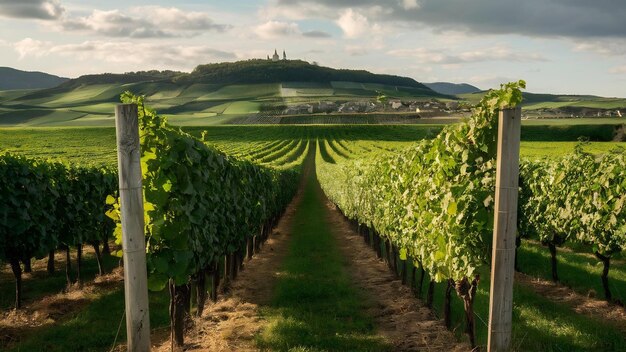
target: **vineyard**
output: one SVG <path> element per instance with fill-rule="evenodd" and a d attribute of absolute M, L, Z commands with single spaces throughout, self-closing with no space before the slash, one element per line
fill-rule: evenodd
<path fill-rule="evenodd" d="M 168 125 L 167 119 L 145 105 L 142 97 L 124 93 L 121 101 L 139 106 L 146 252 L 154 350 L 189 348 L 219 349 L 207 338 L 224 339 L 220 348 L 279 350 L 406 350 L 465 350 L 486 346 L 495 194 L 497 122 L 498 111 L 521 103 L 522 80 L 488 93 L 476 107 L 472 117 L 457 124 L 396 126 L 337 125 L 287 126 L 221 126 L 181 129 Z M 124 347 L 123 292 L 120 276 L 122 233 L 113 130 L 104 128 L 75 131 L 36 131 L 47 138 L 32 138 L 32 154 L 24 144 L 25 136 L 6 134 L 0 158 L 0 262 L 5 263 L 0 283 L 3 322 L 0 326 L 0 347 L 4 350 L 78 350 L 103 351 Z M 626 243 L 626 154 L 620 142 L 609 143 L 611 131 L 598 126 L 568 126 L 550 135 L 551 128 L 523 126 L 512 335 L 513 351 L 625 351 L 626 315 L 626 263 L 622 253 Z M 34 317 L 41 301 L 53 299 L 56 305 L 77 291 L 85 295 L 76 307 L 56 316 Z M 391 309 L 396 299 L 410 312 L 399 325 L 392 321 L 403 309 Z M 247 326 L 234 324 L 243 317 L 258 316 L 250 333 L 244 336 Z M 74 156 L 71 136 L 76 133 L 76 146 L 93 145 L 84 155 Z M 69 337 L 78 328 L 96 326 L 79 339 Z M 386 265 L 373 285 L 370 268 Z M 581 133 L 599 142 L 576 143 Z M 399 329 L 405 335 L 393 336 L 392 330 Z M 59 273 L 58 263 L 65 264 L 64 274 Z M 378 304 L 383 312 L 372 314 Z"/>

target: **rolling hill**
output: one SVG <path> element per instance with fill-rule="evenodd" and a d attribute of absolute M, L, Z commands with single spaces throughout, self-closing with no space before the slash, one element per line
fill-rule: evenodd
<path fill-rule="evenodd" d="M 435 82 L 433 83 L 424 83 L 424 85 L 436 92 L 447 95 L 455 95 L 472 93 L 476 93 L 482 90 L 470 84 L 462 83 L 458 84 L 454 83 L 444 82 Z"/>
<path fill-rule="evenodd" d="M 69 79 L 41 72 L 29 72 L 7 67 L 0 67 L 0 90 L 34 89 L 43 89 L 57 86 L 69 80 Z"/>
<path fill-rule="evenodd" d="M 297 60 L 270 62 L 263 60 L 250 60 L 231 63 L 200 65 L 191 73 L 167 71 L 150 71 L 116 74 L 86 75 L 66 82 L 56 87 L 34 91 L 0 91 L 0 125 L 113 125 L 112 111 L 121 93 L 128 90 L 145 96 L 149 104 L 170 118 L 171 122 L 183 124 L 210 124 L 221 123 L 238 116 L 253 114 L 263 110 L 272 110 L 272 107 L 323 101 L 353 101 L 371 100 L 382 94 L 392 98 L 415 99 L 450 98 L 434 91 L 410 78 L 387 75 L 381 75 L 359 70 L 340 70 L 313 65 Z"/>

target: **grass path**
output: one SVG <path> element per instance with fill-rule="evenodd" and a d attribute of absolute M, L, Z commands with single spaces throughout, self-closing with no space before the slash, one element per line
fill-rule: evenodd
<path fill-rule="evenodd" d="M 372 317 L 367 315 L 368 303 L 364 296 L 354 285 L 346 269 L 346 263 L 340 252 L 327 219 L 325 206 L 314 172 L 307 172 L 301 202 L 294 215 L 291 241 L 286 255 L 280 268 L 271 301 L 268 305 L 260 308 L 260 313 L 267 321 L 266 327 L 257 337 L 257 345 L 261 350 L 284 351 L 390 351 L 391 347 L 382 336 L 376 333 Z"/>

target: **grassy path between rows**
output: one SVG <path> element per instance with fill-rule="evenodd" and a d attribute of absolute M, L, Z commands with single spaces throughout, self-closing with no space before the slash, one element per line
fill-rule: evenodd
<path fill-rule="evenodd" d="M 288 252 L 280 268 L 279 276 L 270 305 L 262 308 L 260 312 L 268 322 L 267 327 L 257 336 L 257 345 L 261 350 L 284 351 L 388 351 L 392 348 L 375 332 L 373 320 L 364 313 L 367 307 L 362 295 L 353 284 L 345 267 L 346 263 L 338 248 L 327 220 L 322 196 L 314 172 L 307 172 L 302 201 L 295 214 L 291 241 Z"/>

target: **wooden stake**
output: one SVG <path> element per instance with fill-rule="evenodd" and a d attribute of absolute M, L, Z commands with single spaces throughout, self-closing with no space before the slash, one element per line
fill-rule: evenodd
<path fill-rule="evenodd" d="M 509 351 L 511 340 L 513 291 L 515 248 L 517 225 L 517 213 L 518 191 L 521 108 L 505 109 L 499 112 L 499 129 L 498 134 L 495 209 L 491 274 L 489 323 L 488 334 L 488 351 L 493 352 Z"/>
<path fill-rule="evenodd" d="M 127 351 L 142 352 L 151 350 L 148 299 L 145 232 L 142 181 L 142 174 L 140 160 L 140 148 L 137 105 L 132 104 L 116 105 L 116 131 L 118 156 L 119 187 L 121 211 L 123 257 L 127 337 Z"/>

